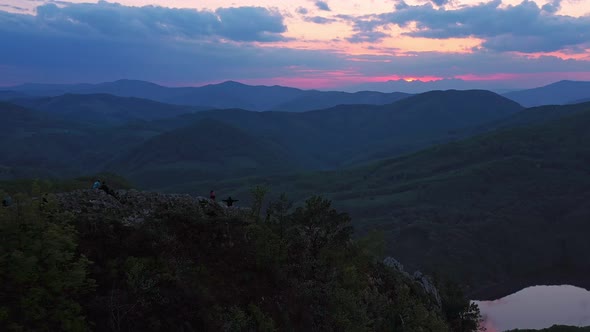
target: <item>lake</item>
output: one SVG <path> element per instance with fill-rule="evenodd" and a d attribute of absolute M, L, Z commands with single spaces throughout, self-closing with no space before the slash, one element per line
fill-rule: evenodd
<path fill-rule="evenodd" d="M 590 326 L 590 291 L 578 287 L 566 285 L 558 286 L 536 286 L 527 288 L 498 300 L 490 301 L 473 301 L 479 305 L 488 332 L 499 332 L 517 328 L 540 329 L 549 327 L 555 324 L 577 326 Z"/>

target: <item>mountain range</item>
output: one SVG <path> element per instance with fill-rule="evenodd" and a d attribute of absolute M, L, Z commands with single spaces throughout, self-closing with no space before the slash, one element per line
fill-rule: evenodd
<path fill-rule="evenodd" d="M 414 96 L 386 105 L 343 105 L 323 110 L 299 113 L 279 112 L 255 112 L 236 109 L 193 112 L 194 108 L 163 104 L 139 99 L 97 95 L 67 95 L 60 97 L 46 97 L 30 101 L 19 99 L 15 102 L 35 108 L 29 109 L 7 103 L 4 125 L 21 129 L 16 133 L 4 132 L 4 148 L 0 163 L 22 171 L 38 165 L 43 172 L 59 175 L 66 163 L 69 174 L 90 173 L 103 170 L 114 171 L 125 175 L 138 184 L 144 185 L 153 179 L 159 181 L 157 187 L 190 181 L 225 178 L 240 169 L 239 175 L 250 175 L 292 171 L 334 169 L 405 153 L 465 136 L 462 129 L 473 128 L 508 117 L 523 109 L 520 105 L 491 92 L 475 90 L 471 91 L 436 91 Z M 23 126 L 21 116 L 30 116 L 30 122 Z M 272 162 L 264 158 L 246 156 L 267 156 L 275 158 Z M 134 121 L 122 123 L 126 116 Z M 170 117 L 147 120 L 166 115 Z M 178 117 L 173 115 L 187 111 Z M 230 164 L 223 165 L 223 159 Z"/>
<path fill-rule="evenodd" d="M 119 80 L 119 81 L 96 84 L 28 84 L 7 88 L 5 93 L 0 93 L 0 99 L 9 100 L 23 95 L 53 97 L 65 94 L 110 94 L 116 96 L 142 98 L 170 104 L 194 106 L 208 108 L 240 108 L 255 111 L 267 111 L 271 110 L 297 112 L 325 108 L 343 104 L 387 104 L 401 99 L 410 95 L 402 93 L 361 92 L 351 93 L 332 91 L 304 90 L 279 86 L 252 86 L 230 81 L 219 84 L 213 84 L 200 87 L 165 87 L 149 82 L 133 80 Z"/>
<path fill-rule="evenodd" d="M 10 101 L 17 98 L 36 97 L 54 97 L 66 94 L 107 94 L 123 97 L 131 97 L 147 99 L 170 104 L 194 106 L 206 109 L 218 109 L 237 108 L 255 111 L 281 111 L 296 112 L 323 109 L 345 104 L 361 104 L 384 105 L 406 98 L 412 94 L 392 91 L 403 91 L 446 90 L 450 88 L 461 90 L 473 89 L 475 85 L 470 82 L 459 80 L 444 80 L 429 82 L 413 81 L 415 82 L 395 81 L 358 86 L 356 92 L 305 90 L 280 86 L 251 86 L 232 81 L 198 87 L 166 87 L 149 82 L 134 80 L 121 80 L 96 84 L 26 84 L 5 88 L 0 93 L 0 100 Z M 500 89 L 496 92 L 527 107 L 551 104 L 564 104 L 581 102 L 590 98 L 590 82 L 576 81 L 561 81 L 543 87 L 506 92 L 508 89 Z M 407 84 L 423 88 L 411 90 L 402 89 Z"/>
<path fill-rule="evenodd" d="M 549 85 L 537 88 L 519 91 L 515 91 L 504 94 L 504 96 L 517 102 L 526 107 L 540 106 L 545 105 L 561 105 L 571 103 L 578 103 L 590 99 L 590 82 L 578 81 L 560 81 Z"/>
<path fill-rule="evenodd" d="M 488 91 L 435 91 L 409 96 L 382 105 L 370 104 L 339 105 L 307 112 L 257 111 L 236 108 L 226 109 L 171 104 L 129 96 L 118 96 L 92 91 L 94 85 L 82 85 L 86 92 L 42 96 L 45 91 L 63 92 L 72 86 L 29 86 L 1 94 L 11 101 L 0 103 L 0 180 L 30 178 L 68 178 L 108 171 L 123 175 L 139 188 L 202 195 L 213 189 L 221 195 L 231 195 L 248 205 L 251 187 L 262 184 L 269 187 L 274 195 L 285 192 L 298 204 L 311 195 L 319 194 L 333 200 L 335 206 L 353 215 L 358 236 L 378 229 L 387 239 L 386 252 L 399 258 L 409 267 L 444 274 L 461 281 L 475 295 L 486 296 L 485 289 L 504 282 L 542 275 L 552 282 L 551 270 L 583 277 L 590 262 L 579 253 L 589 251 L 587 237 L 590 214 L 587 202 L 590 197 L 589 148 L 590 103 L 571 104 L 569 98 L 584 100 L 583 93 L 562 95 L 563 105 L 549 105 L 527 108 L 508 98 Z M 263 109 L 287 100 L 279 96 L 293 93 L 290 88 L 277 88 L 275 97 L 256 101 L 255 106 Z M 250 87 L 228 83 L 220 87 L 234 86 L 247 95 L 249 91 L 269 91 L 264 87 Z M 146 83 L 155 97 L 160 87 Z M 133 82 L 124 93 L 132 93 L 137 85 Z M 564 82 L 546 89 L 561 88 L 571 82 Z M 549 94 L 548 90 L 534 90 L 527 93 Z M 221 86 L 210 86 L 210 96 Z"/>

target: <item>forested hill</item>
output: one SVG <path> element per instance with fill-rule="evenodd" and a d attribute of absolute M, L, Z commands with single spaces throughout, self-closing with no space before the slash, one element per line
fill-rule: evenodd
<path fill-rule="evenodd" d="M 590 250 L 588 238 L 590 214 L 588 202 L 590 198 L 590 108 L 548 123 L 502 130 L 454 143 L 439 146 L 400 158 L 386 160 L 357 169 L 233 180 L 213 183 L 191 183 L 175 190 L 214 186 L 219 190 L 239 197 L 245 195 L 241 188 L 257 184 L 266 184 L 274 193 L 286 192 L 298 199 L 313 193 L 324 195 L 334 201 L 337 207 L 352 214 L 361 232 L 376 229 L 384 232 L 389 252 L 411 267 L 443 272 L 459 278 L 476 293 L 492 285 L 515 280 L 547 276 L 546 282 L 559 282 L 560 277 L 546 272 L 558 271 L 563 275 L 578 276 L 578 283 L 583 281 L 590 263 L 589 258 L 578 253 Z M 477 296 L 491 296 L 483 292 Z"/>
<path fill-rule="evenodd" d="M 187 196 L 129 191 L 106 193 L 101 190 L 85 190 L 45 195 L 34 185 L 32 199 L 15 194 L 13 206 L 0 207 L 0 263 L 4 268 L 0 270 L 0 325 L 12 330 L 80 331 L 89 329 L 97 331 L 275 331 L 279 330 L 364 331 L 396 330 L 413 331 L 476 331 L 479 312 L 450 284 L 440 282 L 437 290 L 428 278 L 420 274 L 411 276 L 393 259 L 380 260 L 378 243 L 372 239 L 351 242 L 350 217 L 333 209 L 328 201 L 312 197 L 302 207 L 289 212 L 286 200 L 274 201 L 268 214 L 260 217 L 256 203 L 252 209 L 230 208 L 206 199 Z"/>
<path fill-rule="evenodd" d="M 0 134 L 0 167 L 5 169 L 0 178 L 55 177 L 72 177 L 107 171 L 120 173 L 143 188 L 156 189 L 207 179 L 220 180 L 238 176 L 249 176 L 306 170 L 336 169 L 383 158 L 388 158 L 463 137 L 465 128 L 475 128 L 466 135 L 480 132 L 481 126 L 510 117 L 523 109 L 519 105 L 490 91 L 437 91 L 414 96 L 386 105 L 344 105 L 322 110 L 300 113 L 270 112 L 253 112 L 242 110 L 221 110 L 194 112 L 196 108 L 162 104 L 145 100 L 104 95 L 73 95 L 18 101 L 35 108 L 34 110 L 9 104 L 0 104 L 1 126 L 9 129 Z M 21 118 L 15 118 L 14 108 L 19 110 Z M 220 126 L 224 128 L 216 132 L 212 128 Z M 212 120 L 218 125 L 208 127 Z M 175 117 L 180 111 L 188 113 Z M 141 163 L 148 158 L 154 162 Z M 159 155 L 167 157 L 157 161 Z M 147 154 L 140 158 L 137 154 Z"/>
<path fill-rule="evenodd" d="M 197 111 L 204 110 L 204 108 L 166 104 L 146 99 L 133 98 L 129 97 L 122 97 L 106 94 L 87 94 L 83 95 L 69 94 L 59 96 L 36 98 L 18 98 L 10 101 L 27 108 L 47 113 L 53 116 L 65 118 L 82 122 L 88 122 L 99 125 L 120 125 L 135 120 L 152 120 L 168 118 Z"/>

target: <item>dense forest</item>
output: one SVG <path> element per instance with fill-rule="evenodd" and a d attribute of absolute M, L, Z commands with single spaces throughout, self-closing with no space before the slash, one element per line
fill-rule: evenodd
<path fill-rule="evenodd" d="M 383 232 L 387 241 L 387 251 L 412 267 L 432 273 L 443 273 L 469 287 L 470 297 L 481 299 L 496 299 L 534 283 L 569 283 L 589 288 L 587 275 L 590 262 L 579 252 L 587 252 L 590 211 L 587 203 L 590 198 L 590 174 L 587 166 L 590 159 L 590 103 L 570 106 L 530 109 L 512 119 L 519 126 L 499 129 L 483 135 L 435 147 L 401 157 L 388 159 L 345 170 L 300 173 L 282 176 L 270 176 L 197 182 L 174 187 L 181 192 L 194 192 L 193 188 L 213 187 L 236 197 L 248 197 L 244 185 L 266 184 L 275 192 L 289 192 L 295 201 L 300 203 L 309 195 L 320 194 L 332 200 L 336 207 L 351 214 L 358 233 L 363 234 L 375 230 Z M 551 120 L 537 122 L 538 118 Z"/>
<path fill-rule="evenodd" d="M 0 297 L 0 324 L 10 331 L 162 331 L 191 331 L 206 330 L 229 331 L 433 331 L 476 331 L 480 318 L 478 308 L 467 301 L 457 286 L 447 281 L 435 280 L 438 289 L 426 287 L 429 279 L 412 277 L 396 264 L 387 264 L 383 260 L 382 243 L 376 235 L 358 240 L 351 240 L 352 229 L 349 216 L 332 208 L 330 202 L 319 197 L 309 198 L 302 207 L 292 208 L 285 196 L 269 204 L 266 213 L 261 213 L 265 190 L 257 187 L 252 192 L 255 204 L 250 208 L 228 208 L 208 200 L 200 200 L 189 196 L 123 191 L 111 196 L 100 190 L 79 190 L 56 194 L 43 194 L 39 184 L 34 183 L 30 193 L 13 195 L 12 205 L 0 209 Z"/>

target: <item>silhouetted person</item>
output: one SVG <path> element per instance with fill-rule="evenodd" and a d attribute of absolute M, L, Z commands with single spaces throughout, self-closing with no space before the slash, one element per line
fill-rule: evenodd
<path fill-rule="evenodd" d="M 107 186 L 106 181 L 100 185 L 99 189 L 104 191 L 107 194 L 112 196 L 117 199 L 119 199 L 118 198 L 114 190 Z"/>
<path fill-rule="evenodd" d="M 214 201 L 215 201 L 216 197 L 215 193 L 212 189 L 210 192 L 210 199 Z"/>
<path fill-rule="evenodd" d="M 98 189 L 100 188 L 102 184 L 100 180 L 97 180 L 93 183 L 92 188 L 93 189 Z"/>
<path fill-rule="evenodd" d="M 2 201 L 2 206 L 4 207 L 8 207 L 12 205 L 12 198 L 10 196 L 6 196 Z"/>
<path fill-rule="evenodd" d="M 234 206 L 233 205 L 233 203 L 238 201 L 240 200 L 233 200 L 230 195 L 226 200 L 223 200 L 224 203 L 225 201 L 228 207 Z"/>

